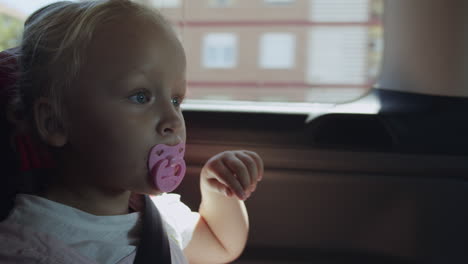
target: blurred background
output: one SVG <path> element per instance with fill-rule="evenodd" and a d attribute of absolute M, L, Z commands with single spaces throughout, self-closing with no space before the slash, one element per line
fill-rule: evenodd
<path fill-rule="evenodd" d="M 189 64 L 188 69 L 189 102 L 196 103 L 224 102 L 250 106 L 256 101 L 260 104 L 277 103 L 342 103 L 352 101 L 367 94 L 374 83 L 378 72 L 383 49 L 381 17 L 383 10 L 383 0 L 134 0 L 160 10 L 172 23 L 186 49 Z M 21 36 L 22 24 L 28 15 L 40 7 L 55 1 L 47 0 L 0 0 L 0 50 L 18 45 Z"/>

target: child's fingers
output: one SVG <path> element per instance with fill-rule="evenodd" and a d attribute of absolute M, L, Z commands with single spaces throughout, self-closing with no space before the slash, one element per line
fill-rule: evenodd
<path fill-rule="evenodd" d="M 234 153 L 238 159 L 241 160 L 246 167 L 250 178 L 250 182 L 249 191 L 252 191 L 253 187 L 257 184 L 258 178 L 258 169 L 255 160 L 250 156 L 246 154 L 241 152 Z"/>
<path fill-rule="evenodd" d="M 215 174 L 218 180 L 227 187 L 234 191 L 236 194 L 240 199 L 244 199 L 245 197 L 245 193 L 243 188 L 241 184 L 237 179 L 237 178 L 224 162 L 220 161 L 221 162 L 216 162 L 212 164 L 212 168 L 211 169 L 213 174 Z"/>
<path fill-rule="evenodd" d="M 244 153 L 250 156 L 255 162 L 257 166 L 258 172 L 258 181 L 261 181 L 263 177 L 264 170 L 264 166 L 263 161 L 260 156 L 256 153 L 251 151 L 244 151 Z"/>
<path fill-rule="evenodd" d="M 248 169 L 247 168 L 245 164 L 233 153 L 229 153 L 225 159 L 222 160 L 225 164 L 231 171 L 236 177 L 242 186 L 243 190 L 247 190 L 250 186 L 251 182 Z"/>
<path fill-rule="evenodd" d="M 256 188 L 257 188 L 257 184 L 256 184 L 254 185 L 253 186 L 253 187 L 251 191 L 251 192 L 255 192 Z"/>
<path fill-rule="evenodd" d="M 232 191 L 227 186 L 216 179 L 209 179 L 209 185 L 215 190 L 220 193 L 222 193 L 228 197 L 231 197 L 232 195 Z"/>

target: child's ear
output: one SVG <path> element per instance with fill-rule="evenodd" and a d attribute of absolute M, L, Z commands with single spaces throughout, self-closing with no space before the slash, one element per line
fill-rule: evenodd
<path fill-rule="evenodd" d="M 62 120 L 59 119 L 49 98 L 41 97 L 35 101 L 34 106 L 34 116 L 35 122 L 37 129 L 38 134 L 43 141 L 52 146 L 57 147 L 61 147 L 65 145 L 67 141 L 67 137 L 66 132 L 64 128 Z"/>

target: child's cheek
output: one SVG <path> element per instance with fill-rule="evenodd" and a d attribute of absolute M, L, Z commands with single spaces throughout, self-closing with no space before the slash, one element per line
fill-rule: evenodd
<path fill-rule="evenodd" d="M 133 131 L 132 127 L 124 126 L 122 121 L 109 118 L 99 118 L 102 116 L 97 115 L 86 120 L 81 118 L 75 121 L 74 130 L 71 134 L 70 142 L 73 147 L 72 149 L 76 150 L 78 155 L 83 157 L 83 164 L 76 164 L 76 166 L 83 166 L 91 168 L 95 175 L 103 180 L 117 183 L 126 178 L 136 174 L 142 174 L 145 169 L 145 161 L 149 147 L 144 141 L 144 136 L 138 135 Z"/>

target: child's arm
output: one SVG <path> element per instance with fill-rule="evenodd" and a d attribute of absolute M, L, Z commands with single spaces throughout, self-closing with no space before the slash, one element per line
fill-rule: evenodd
<path fill-rule="evenodd" d="M 263 161 L 256 153 L 248 151 L 227 151 L 219 154 L 210 159 L 202 169 L 200 182 L 201 186 L 202 200 L 199 211 L 201 216 L 194 232 L 192 240 L 184 251 L 191 264 L 200 263 L 206 264 L 213 263 L 226 263 L 238 257 L 243 251 L 247 238 L 249 225 L 247 212 L 243 200 L 246 200 L 255 189 L 258 181 L 263 177 Z"/>

